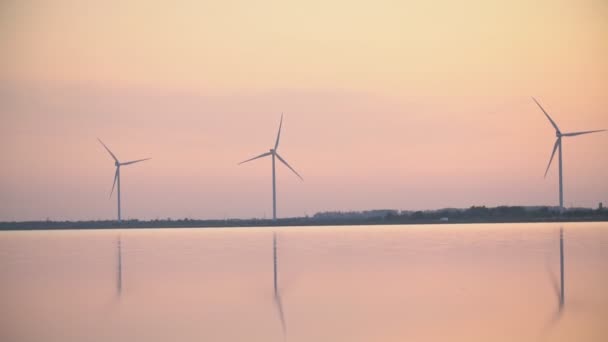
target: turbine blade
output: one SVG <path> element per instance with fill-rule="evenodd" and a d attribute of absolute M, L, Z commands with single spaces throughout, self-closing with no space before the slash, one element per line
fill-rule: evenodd
<path fill-rule="evenodd" d="M 110 199 L 112 195 L 116 184 L 119 176 L 119 169 L 117 166 L 114 179 L 112 189 L 110 195 Z"/>
<path fill-rule="evenodd" d="M 119 163 L 118 159 L 117 158 L 105 144 L 98 138 L 98 140 L 108 152 L 112 157 L 115 161 Z"/>
<path fill-rule="evenodd" d="M 562 136 L 568 136 L 566 137 L 576 136 L 580 135 L 589 134 L 593 133 L 607 131 L 604 129 L 602 130 L 597 130 L 587 131 L 575 132 L 562 134 Z"/>
<path fill-rule="evenodd" d="M 271 152 L 268 152 L 264 153 L 255 157 L 249 159 L 241 162 L 237 164 L 240 165 L 246 163 L 253 160 L 261 158 L 266 156 L 271 155 Z"/>
<path fill-rule="evenodd" d="M 146 159 L 141 159 L 127 162 L 119 164 L 122 165 L 128 165 L 144 161 L 152 159 L 150 158 L 144 158 Z"/>
<path fill-rule="evenodd" d="M 561 143 L 561 139 L 559 138 L 558 137 L 555 143 L 551 157 L 544 176 L 545 178 L 547 174 L 550 167 L 556 151 L 558 147 Z"/>
<path fill-rule="evenodd" d="M 281 117 L 280 124 L 277 137 L 275 144 L 275 148 L 274 146 L 275 152 L 278 149 L 280 138 L 282 126 L 283 118 L 283 114 L 282 112 Z"/>
<path fill-rule="evenodd" d="M 275 152 L 276 157 L 283 163 L 292 171 L 303 181 L 303 180 L 302 176 L 286 162 L 279 154 Z"/>
<path fill-rule="evenodd" d="M 532 98 L 534 101 L 539 107 L 543 112 L 551 123 L 554 128 L 559 132 L 560 130 L 556 124 L 549 115 L 540 104 L 533 96 Z"/>

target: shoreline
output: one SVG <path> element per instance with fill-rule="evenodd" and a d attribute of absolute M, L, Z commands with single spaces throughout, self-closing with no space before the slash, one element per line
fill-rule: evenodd
<path fill-rule="evenodd" d="M 516 224 L 529 223 L 566 223 L 589 222 L 608 222 L 608 217 L 550 217 L 552 218 L 532 219 L 517 218 L 475 219 L 442 221 L 438 220 L 406 220 L 381 218 L 365 220 L 317 220 L 302 218 L 294 218 L 280 219 L 276 221 L 268 220 L 174 220 L 144 221 L 134 220 L 124 221 L 120 224 L 115 221 L 35 221 L 13 222 L 0 222 L 0 232 L 7 231 L 91 230 L 128 229 L 142 229 L 217 228 L 264 228 L 289 227 L 373 226 L 416 225 L 447 225 L 470 224 L 505 224 L 512 223 Z"/>

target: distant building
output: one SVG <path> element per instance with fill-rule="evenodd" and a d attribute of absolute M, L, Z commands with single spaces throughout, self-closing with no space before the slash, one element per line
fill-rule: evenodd
<path fill-rule="evenodd" d="M 449 220 L 449 218 L 447 217 L 441 217 L 440 220 L 440 222 L 448 222 Z"/>

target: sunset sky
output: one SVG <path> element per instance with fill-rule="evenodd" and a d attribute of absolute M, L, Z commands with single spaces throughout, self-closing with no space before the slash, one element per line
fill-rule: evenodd
<path fill-rule="evenodd" d="M 401 209 L 411 210 L 478 205 L 558 205 L 557 160 L 543 180 L 555 137 L 553 128 L 529 97 L 536 96 L 564 132 L 608 128 L 608 0 L 420 1 L 284 1 L 4 0 L 0 4 L 0 221 L 51 219 L 115 219 L 117 200 L 109 198 L 114 172 L 113 161 L 96 139 L 101 138 L 122 161 L 151 157 L 150 161 L 122 168 L 123 218 L 243 218 L 272 216 L 270 158 L 236 166 L 241 161 L 267 151 L 274 143 L 281 113 L 285 114 L 280 153 L 305 178 L 302 182 L 281 165 L 277 165 L 278 217 L 299 216 L 329 210 Z M 595 207 L 601 202 L 608 206 L 608 136 L 608 132 L 564 139 L 564 205 Z"/>

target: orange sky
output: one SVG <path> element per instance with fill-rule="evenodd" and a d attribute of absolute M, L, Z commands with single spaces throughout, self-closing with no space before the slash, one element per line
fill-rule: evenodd
<path fill-rule="evenodd" d="M 114 164 L 95 139 L 100 136 L 122 160 L 152 157 L 151 161 L 125 168 L 122 173 L 123 216 L 134 218 L 178 218 L 271 217 L 270 159 L 237 167 L 236 162 L 268 150 L 273 144 L 281 112 L 286 113 L 280 153 L 306 178 L 303 184 L 285 168 L 278 167 L 278 216 L 304 215 L 326 210 L 356 210 L 378 208 L 415 209 L 510 204 L 557 204 L 557 168 L 542 178 L 554 140 L 554 130 L 528 97 L 536 95 L 564 131 L 608 128 L 608 3 L 600 0 L 524 1 L 357 1 L 309 1 L 299 4 L 276 1 L 98 1 L 6 1 L 0 3 L 0 164 L 0 220 L 115 218 L 115 200 L 108 200 Z M 596 207 L 600 200 L 607 204 L 608 132 L 564 140 L 565 205 Z"/>

